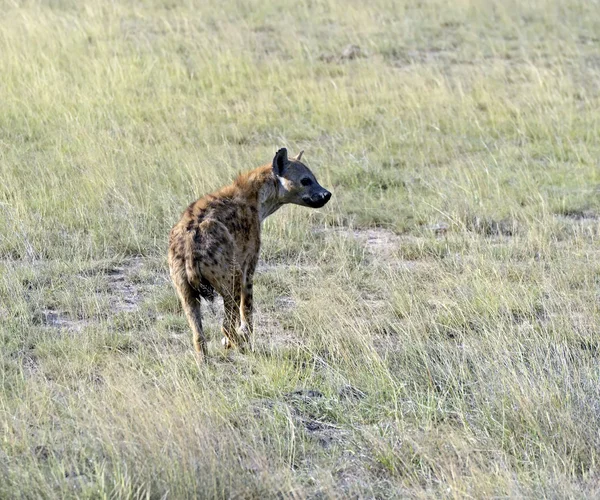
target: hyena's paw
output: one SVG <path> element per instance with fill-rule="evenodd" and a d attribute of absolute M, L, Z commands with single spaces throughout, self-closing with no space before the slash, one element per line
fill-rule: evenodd
<path fill-rule="evenodd" d="M 240 351 L 244 353 L 253 350 L 251 344 L 251 337 L 252 331 L 246 323 L 242 323 L 238 329 L 238 335 L 240 340 L 239 347 Z"/>
<path fill-rule="evenodd" d="M 245 323 L 243 321 L 237 330 L 238 335 L 241 341 L 242 342 L 246 343 L 250 341 L 251 333 L 249 326 Z"/>

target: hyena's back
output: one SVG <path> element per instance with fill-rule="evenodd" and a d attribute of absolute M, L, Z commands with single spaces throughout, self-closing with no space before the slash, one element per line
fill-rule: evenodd
<path fill-rule="evenodd" d="M 189 286 L 202 297 L 211 301 L 215 290 L 224 297 L 232 293 L 243 269 L 257 257 L 259 244 L 258 230 L 252 222 L 256 217 L 251 207 L 235 197 L 210 195 L 190 205 L 177 225 L 172 229 L 170 237 L 169 262 L 176 285 Z"/>

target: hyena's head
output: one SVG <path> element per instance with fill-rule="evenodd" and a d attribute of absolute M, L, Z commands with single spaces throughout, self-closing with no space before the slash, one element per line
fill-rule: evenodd
<path fill-rule="evenodd" d="M 273 160 L 273 171 L 279 181 L 279 198 L 282 203 L 290 203 L 313 208 L 319 208 L 325 205 L 331 197 L 331 193 L 320 185 L 311 171 L 300 161 L 303 153 L 303 150 L 295 157 L 288 159 L 287 150 L 284 148 L 278 150 Z"/>

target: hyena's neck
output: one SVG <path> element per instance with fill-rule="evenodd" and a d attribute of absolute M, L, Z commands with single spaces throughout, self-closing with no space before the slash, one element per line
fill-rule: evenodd
<path fill-rule="evenodd" d="M 241 175 L 237 178 L 234 184 L 238 189 L 238 193 L 248 199 L 252 204 L 256 204 L 260 222 L 280 208 L 283 204 L 278 195 L 278 182 L 272 170 L 272 165 L 266 165 Z"/>
<path fill-rule="evenodd" d="M 280 208 L 283 204 L 278 197 L 277 179 L 273 176 L 271 179 L 266 181 L 260 188 L 258 192 L 258 209 L 260 222 Z"/>

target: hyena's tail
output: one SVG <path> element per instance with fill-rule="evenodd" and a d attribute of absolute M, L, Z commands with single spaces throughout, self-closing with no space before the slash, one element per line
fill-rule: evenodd
<path fill-rule="evenodd" d="M 185 245 L 184 249 L 185 255 L 185 266 L 188 282 L 197 290 L 201 297 L 210 302 L 214 300 L 215 291 L 213 287 L 200 272 L 199 265 L 199 260 L 200 256 L 195 247 L 199 236 L 196 230 L 189 231 L 185 240 Z"/>

